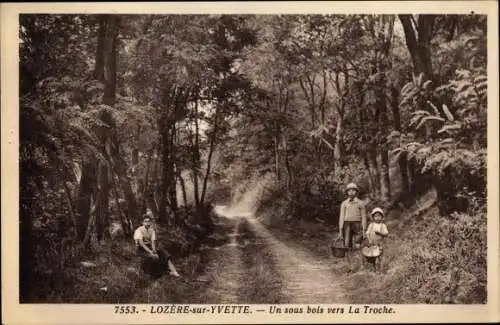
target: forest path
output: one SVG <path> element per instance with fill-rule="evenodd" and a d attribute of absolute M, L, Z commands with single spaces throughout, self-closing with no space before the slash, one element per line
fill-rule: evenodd
<path fill-rule="evenodd" d="M 248 248 L 254 247 L 253 254 L 257 254 L 266 258 L 254 258 L 253 267 L 259 269 L 257 276 L 250 274 L 254 286 L 263 286 L 262 296 L 256 301 L 262 303 L 337 303 L 346 302 L 345 294 L 338 279 L 335 278 L 335 265 L 333 261 L 316 256 L 299 247 L 291 247 L 277 238 L 249 212 L 231 212 L 238 217 L 240 221 L 241 234 L 244 246 Z M 248 301 L 255 303 L 255 298 Z M 239 297 L 244 301 L 246 297 Z"/>
<path fill-rule="evenodd" d="M 334 265 L 333 261 L 326 261 L 314 256 L 298 247 L 290 247 L 284 242 L 279 240 L 256 219 L 252 217 L 247 219 L 251 230 L 254 231 L 257 237 L 264 242 L 274 257 L 276 262 L 276 269 L 282 276 L 284 280 L 282 287 L 282 291 L 283 299 L 280 303 L 336 303 L 345 302 L 345 294 L 334 274 Z"/>
<path fill-rule="evenodd" d="M 240 302 L 239 291 L 245 278 L 245 270 L 243 266 L 239 245 L 237 241 L 239 221 L 237 218 L 234 222 L 234 226 L 231 232 L 227 234 L 229 238 L 228 242 L 223 246 L 216 248 L 217 252 L 214 259 L 210 260 L 205 270 L 206 277 L 201 278 L 210 284 L 205 289 L 201 298 L 201 303 L 209 303 L 228 304 Z"/>

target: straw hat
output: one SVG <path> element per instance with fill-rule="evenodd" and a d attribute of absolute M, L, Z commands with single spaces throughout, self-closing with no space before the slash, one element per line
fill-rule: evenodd
<path fill-rule="evenodd" d="M 353 190 L 359 191 L 358 186 L 354 183 L 349 183 L 346 187 L 346 191 L 350 190 L 351 189 L 355 189 Z"/>
<path fill-rule="evenodd" d="M 380 213 L 383 219 L 385 216 L 385 215 L 384 211 L 380 208 L 376 207 L 378 208 L 374 208 L 371 212 L 371 214 L 370 214 L 373 219 L 374 214 L 376 213 Z"/>

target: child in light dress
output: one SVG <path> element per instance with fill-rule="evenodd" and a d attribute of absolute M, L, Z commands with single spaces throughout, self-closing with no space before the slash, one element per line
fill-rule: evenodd
<path fill-rule="evenodd" d="M 378 247 L 379 253 L 375 258 L 375 268 L 381 270 L 381 260 L 383 249 L 383 243 L 384 239 L 388 234 L 388 230 L 386 225 L 383 221 L 384 217 L 384 213 L 382 209 L 377 207 L 371 211 L 371 221 L 365 233 L 366 237 L 368 241 L 368 246 L 373 249 Z"/>

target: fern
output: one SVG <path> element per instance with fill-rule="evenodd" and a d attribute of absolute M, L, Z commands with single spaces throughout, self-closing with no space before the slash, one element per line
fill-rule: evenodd
<path fill-rule="evenodd" d="M 482 74 L 474 78 L 473 84 L 476 91 L 481 98 L 485 97 L 487 94 L 487 76 Z"/>
<path fill-rule="evenodd" d="M 467 79 L 471 77 L 471 71 L 464 69 L 457 69 L 456 72 L 457 78 L 462 79 Z"/>
<path fill-rule="evenodd" d="M 438 116 L 440 115 L 439 111 L 435 105 L 430 101 L 428 100 L 427 102 L 431 107 L 434 111 L 436 113 L 434 114 Z"/>
<path fill-rule="evenodd" d="M 454 133 L 462 128 L 462 124 L 460 123 L 456 123 L 452 124 L 448 124 L 444 125 L 441 129 L 438 130 L 438 134 L 445 133 L 445 132 L 449 134 L 454 134 Z"/>
<path fill-rule="evenodd" d="M 425 99 L 429 109 L 425 110 L 417 107 L 411 114 L 409 126 L 415 130 L 419 130 L 430 122 L 430 129 L 434 139 L 422 139 L 422 141 L 404 141 L 404 134 L 400 136 L 400 146 L 390 152 L 398 157 L 404 153 L 422 163 L 422 172 L 431 171 L 441 176 L 447 168 L 452 168 L 460 173 L 466 173 L 478 170 L 477 161 L 483 161 L 480 155 L 466 148 L 468 146 L 464 141 L 470 139 L 469 133 L 485 132 L 486 125 L 485 120 L 486 112 L 487 78 L 484 74 L 464 69 L 456 69 L 455 78 L 447 83 L 435 89 L 433 93 L 445 96 L 450 96 L 452 100 L 452 107 L 442 102 L 440 111 L 435 103 Z M 410 107 L 416 103 L 422 103 L 422 94 L 420 85 L 430 85 L 417 76 L 404 86 L 401 93 L 402 97 L 401 106 L 406 105 Z"/>
<path fill-rule="evenodd" d="M 454 69 L 451 80 L 432 90 L 432 83 L 424 80 L 422 75 L 413 77 L 401 90 L 400 108 L 410 109 L 409 130 L 419 131 L 425 126 L 427 132 L 416 132 L 416 137 L 410 137 L 408 133 L 399 135 L 399 144 L 390 152 L 398 157 L 405 153 L 409 159 L 415 159 L 420 166 L 422 173 L 431 172 L 452 192 L 458 193 L 470 179 L 472 174 L 476 178 L 486 177 L 486 156 L 481 152 L 486 151 L 487 89 L 487 81 L 485 61 L 485 53 L 481 52 L 481 41 L 485 41 L 483 36 L 473 38 L 456 40 L 443 45 L 437 54 L 445 65 Z M 453 59 L 460 59 L 464 64 L 460 67 L 455 63 L 448 63 Z M 471 68 L 467 64 L 468 59 L 475 62 Z M 470 50 L 464 45 L 473 45 Z"/>
<path fill-rule="evenodd" d="M 431 121 L 437 121 L 442 122 L 446 121 L 442 118 L 438 116 L 426 116 L 422 118 L 421 118 L 416 128 L 418 131 L 426 122 Z"/>
<path fill-rule="evenodd" d="M 402 97 L 407 97 L 407 95 L 411 92 L 409 91 L 413 91 L 415 87 L 413 82 L 408 82 L 408 83 L 404 85 L 400 92 Z"/>
<path fill-rule="evenodd" d="M 427 82 L 426 80 L 422 86 L 423 89 L 428 90 L 429 90 L 431 85 L 432 85 L 432 81 L 431 80 L 427 80 Z"/>
<path fill-rule="evenodd" d="M 454 118 L 449 109 L 447 105 L 445 104 L 444 103 L 442 107 L 445 114 L 449 121 L 454 121 Z"/>

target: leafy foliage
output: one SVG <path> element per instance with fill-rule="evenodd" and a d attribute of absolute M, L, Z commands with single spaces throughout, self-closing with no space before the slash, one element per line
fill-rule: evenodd
<path fill-rule="evenodd" d="M 452 54 L 463 55 L 460 61 L 455 61 L 454 75 L 446 72 L 451 78 L 438 87 L 433 86 L 430 80 L 424 81 L 422 75 L 416 76 L 402 88 L 400 106 L 411 111 L 412 116 L 409 125 L 416 132 L 412 134 L 401 134 L 396 132 L 392 135 L 399 138 L 400 146 L 393 152 L 407 154 L 410 159 L 417 159 L 424 173 L 429 172 L 436 176 L 436 182 L 447 204 L 451 204 L 449 200 L 456 195 L 461 195 L 466 192 L 473 191 L 481 197 L 485 198 L 486 170 L 485 154 L 486 148 L 487 93 L 487 80 L 484 57 L 484 36 L 476 31 L 471 35 L 463 35 L 458 39 L 444 44 L 438 52 L 438 58 L 448 58 Z M 447 70 L 450 70 L 449 60 Z"/>
<path fill-rule="evenodd" d="M 430 172 L 436 175 L 444 187 L 449 186 L 451 192 L 456 194 L 462 191 L 462 186 L 471 187 L 467 189 L 477 191 L 477 195 L 485 196 L 484 190 L 486 175 L 485 155 L 486 141 L 485 137 L 487 104 L 485 86 L 486 76 L 479 72 L 474 73 L 470 71 L 461 69 L 456 71 L 456 78 L 434 90 L 438 95 L 447 91 L 452 106 L 449 108 L 444 102 L 440 110 L 431 101 L 427 99 L 427 107 L 412 112 L 413 117 L 409 124 L 416 130 L 426 127 L 425 142 L 414 136 L 408 136 L 404 137 L 397 133 L 392 135 L 399 137 L 403 147 L 395 149 L 395 153 L 406 153 L 408 157 L 416 159 L 422 167 L 422 173 Z M 414 104 L 420 100 L 423 95 L 420 87 L 421 79 L 417 77 L 416 82 L 406 85 L 403 91 L 402 105 L 407 105 L 410 101 Z M 450 178 L 451 174 L 455 175 Z"/>

